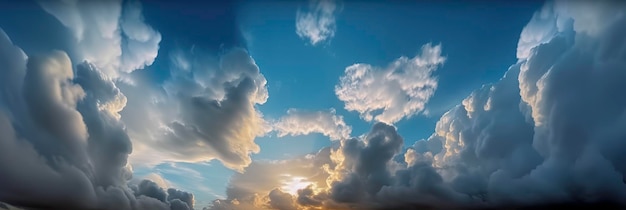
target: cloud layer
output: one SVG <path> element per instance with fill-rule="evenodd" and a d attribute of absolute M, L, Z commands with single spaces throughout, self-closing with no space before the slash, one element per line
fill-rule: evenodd
<path fill-rule="evenodd" d="M 368 121 L 375 121 L 388 123 L 392 124 L 404 118 L 407 118 L 419 113 L 424 110 L 425 105 L 434 93 L 437 87 L 437 79 L 434 73 L 447 59 L 442 55 L 441 45 L 425 44 L 421 49 L 421 53 L 412 58 L 401 57 L 392 62 L 386 67 L 377 67 L 366 64 L 356 64 L 349 66 L 345 69 L 345 74 L 340 78 L 340 82 L 335 87 L 335 92 L 339 99 L 345 103 L 345 109 L 359 112 L 362 118 Z"/>
<path fill-rule="evenodd" d="M 333 0 L 309 0 L 308 5 L 304 10 L 300 9 L 297 11 L 296 18 L 296 32 L 299 37 L 308 41 L 312 45 L 317 45 L 333 38 L 336 30 L 336 13 L 338 12 L 337 3 Z"/>

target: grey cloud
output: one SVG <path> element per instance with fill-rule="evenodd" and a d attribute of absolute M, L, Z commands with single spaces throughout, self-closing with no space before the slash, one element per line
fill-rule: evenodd
<path fill-rule="evenodd" d="M 73 69 L 71 60 L 66 53 L 61 51 L 53 51 L 47 54 L 27 56 L 13 44 L 3 31 L 0 37 L 0 50 L 6 74 L 14 81 L 3 83 L 0 87 L 0 165 L 3 169 L 0 175 L 0 200 L 13 204 L 30 208 L 107 209 L 170 209 L 170 203 L 143 196 L 136 197 L 127 185 L 127 181 L 132 177 L 132 172 L 127 163 L 127 158 L 132 150 L 131 142 L 122 123 L 118 119 L 116 115 L 125 104 L 125 97 L 111 80 L 107 78 L 91 63 L 82 63 Z"/>
<path fill-rule="evenodd" d="M 2 179 L 0 179 L 0 200 L 18 205 L 41 206 L 52 206 L 85 207 L 92 206 L 96 199 L 91 183 L 82 171 L 64 162 L 57 161 L 54 167 L 47 165 L 46 160 L 39 155 L 30 142 L 17 137 L 14 128 L 5 113 L 5 109 L 0 112 L 0 142 L 2 150 L 0 153 L 0 165 L 3 168 Z"/>
<path fill-rule="evenodd" d="M 142 180 L 138 185 L 137 187 L 137 191 L 135 192 L 137 196 L 142 195 L 149 197 L 154 198 L 160 201 L 165 202 L 168 195 L 164 189 L 159 186 L 154 182 L 149 180 Z"/>
<path fill-rule="evenodd" d="M 117 120 L 119 116 L 117 112 L 125 106 L 126 98 L 119 90 L 112 81 L 107 80 L 103 76 L 94 66 L 89 63 L 82 63 L 76 67 L 76 76 L 73 81 L 82 86 L 87 96 L 79 103 L 77 108 L 83 116 L 84 121 L 89 130 L 88 145 L 87 151 L 89 152 L 95 174 L 95 182 L 103 186 L 113 185 L 120 186 L 124 184 L 132 176 L 132 172 L 128 169 L 127 160 L 128 156 L 132 151 L 132 147 L 130 139 L 122 123 Z"/>
<path fill-rule="evenodd" d="M 174 200 L 178 200 L 183 202 L 189 207 L 187 208 L 193 209 L 194 205 L 194 198 L 193 194 L 176 189 L 172 188 L 169 188 L 167 191 L 168 195 L 167 200 L 171 202 Z"/>
<path fill-rule="evenodd" d="M 53 139 L 62 144 L 56 145 L 47 145 L 52 147 L 64 156 L 67 160 L 80 167 L 85 167 L 86 153 L 82 148 L 86 147 L 85 140 L 88 135 L 82 116 L 76 109 L 77 102 L 85 96 L 83 89 L 79 86 L 71 83 L 73 76 L 72 66 L 69 58 L 64 52 L 56 51 L 45 57 L 36 56 L 28 58 L 27 71 L 24 78 L 25 82 L 23 88 L 24 100 L 33 124 L 43 132 L 38 135 L 43 135 Z M 56 121 L 65 121 L 61 124 Z"/>
<path fill-rule="evenodd" d="M 270 200 L 269 203 L 272 208 L 282 210 L 296 210 L 297 208 L 295 205 L 293 196 L 291 194 L 283 192 L 279 189 L 275 189 L 270 192 L 268 196 Z"/>
<path fill-rule="evenodd" d="M 321 195 L 315 194 L 315 193 L 311 186 L 306 187 L 306 188 L 298 190 L 297 203 L 303 206 L 312 206 L 316 207 L 322 205 L 324 200 L 329 199 L 324 196 L 326 195 Z"/>
<path fill-rule="evenodd" d="M 170 203 L 171 210 L 192 210 L 193 208 L 188 205 L 189 204 L 185 202 L 180 200 L 181 199 L 174 199 L 169 201 Z"/>
<path fill-rule="evenodd" d="M 381 189 L 382 185 L 389 185 L 391 181 L 391 173 L 388 169 L 392 162 L 392 158 L 400 152 L 404 140 L 397 133 L 394 127 L 381 123 L 377 123 L 363 140 L 354 138 L 346 141 L 343 141 L 339 149 L 344 158 L 337 170 L 346 170 L 350 173 L 343 175 L 347 179 L 332 183 L 332 190 L 331 195 L 334 200 L 341 202 L 352 202 L 365 201 Z"/>

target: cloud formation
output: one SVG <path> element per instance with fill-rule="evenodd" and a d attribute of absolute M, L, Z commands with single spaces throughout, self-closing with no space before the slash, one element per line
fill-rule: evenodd
<path fill-rule="evenodd" d="M 157 88 L 152 88 L 153 84 L 143 84 L 135 86 L 128 86 L 124 91 L 130 98 L 122 119 L 128 126 L 131 136 L 137 140 L 138 149 L 132 158 L 138 162 L 150 162 L 154 164 L 164 161 L 174 161 L 195 162 L 217 159 L 230 169 L 241 170 L 251 162 L 250 154 L 259 152 L 261 148 L 253 141 L 257 136 L 261 136 L 270 131 L 271 127 L 262 117 L 261 113 L 254 107 L 267 101 L 268 95 L 265 77 L 261 74 L 257 65 L 244 49 L 234 48 L 216 56 L 201 52 L 201 49 L 197 48 L 192 51 L 175 51 L 170 53 L 171 63 L 171 77 L 162 84 L 156 84 Z M 146 117 L 151 122 L 145 122 Z"/>
<path fill-rule="evenodd" d="M 307 156 L 319 158 L 325 164 L 311 165 L 319 171 L 324 171 L 324 184 L 301 187 L 297 194 L 287 194 L 279 188 L 281 183 L 269 183 L 261 188 L 247 188 L 246 194 L 255 198 L 246 200 L 234 195 L 221 202 L 232 206 L 260 209 L 271 207 L 282 209 L 306 209 L 323 208 L 336 209 L 441 208 L 534 206 L 557 203 L 575 203 L 579 204 L 609 202 L 626 205 L 625 156 L 622 151 L 626 148 L 624 127 L 626 103 L 618 90 L 626 88 L 624 81 L 626 69 L 626 23 L 626 4 L 619 2 L 583 2 L 558 1 L 547 3 L 542 10 L 536 13 L 522 33 L 518 49 L 519 61 L 511 66 L 502 79 L 472 92 L 463 102 L 444 114 L 438 122 L 434 133 L 427 139 L 418 141 L 406 151 L 402 150 L 403 140 L 393 126 L 377 122 L 368 134 L 358 138 L 344 139 L 325 149 L 329 152 Z M 271 173 L 275 169 L 289 168 L 290 160 L 273 162 L 274 166 L 235 176 L 247 179 L 233 178 L 228 186 L 237 189 L 260 180 L 279 179 L 281 173 Z M 251 174 L 264 174 L 263 179 L 257 179 Z M 309 177 L 306 173 L 297 176 Z"/>
<path fill-rule="evenodd" d="M 354 64 L 345 68 L 345 75 L 340 77 L 340 82 L 335 87 L 335 92 L 339 99 L 345 103 L 345 109 L 359 112 L 361 117 L 367 121 L 376 121 L 392 124 L 404 118 L 408 118 L 423 111 L 426 103 L 433 95 L 437 87 L 437 79 L 434 73 L 440 66 L 444 64 L 446 57 L 442 56 L 441 45 L 433 45 L 429 43 L 422 46 L 420 54 L 412 58 L 401 57 L 392 62 L 386 67 L 377 67 L 366 64 Z"/>
<path fill-rule="evenodd" d="M 131 142 L 119 114 L 125 105 L 126 98 L 111 79 L 96 64 L 85 61 L 75 61 L 83 57 L 73 57 L 65 52 L 48 49 L 41 49 L 49 53 L 28 55 L 12 43 L 8 35 L 0 28 L 0 54 L 5 76 L 0 79 L 0 165 L 3 169 L 0 187 L 0 200 L 19 206 L 31 208 L 92 209 L 174 209 L 173 200 L 160 200 L 140 195 L 135 196 L 132 190 L 133 186 L 128 182 L 132 176 L 132 170 L 127 159 L 132 150 Z M 58 7 L 65 10 L 71 7 Z M 103 13 L 111 12 L 104 8 Z"/>
<path fill-rule="evenodd" d="M 312 45 L 317 45 L 333 38 L 336 30 L 336 14 L 338 11 L 336 0 L 309 0 L 307 9 L 299 9 L 296 14 L 296 32 L 299 37 L 308 41 Z"/>
<path fill-rule="evenodd" d="M 332 140 L 337 140 L 349 138 L 352 130 L 351 126 L 347 125 L 344 121 L 342 116 L 336 115 L 336 111 L 333 109 L 326 111 L 309 111 L 294 109 L 289 109 L 286 115 L 281 117 L 277 122 L 273 123 L 273 130 L 278 132 L 278 137 L 283 137 L 289 135 L 293 136 L 302 135 L 306 135 L 312 133 L 319 133 L 328 137 Z"/>
<path fill-rule="evenodd" d="M 294 180 L 298 180 L 298 182 L 307 183 L 303 187 L 327 188 L 326 180 L 330 177 L 327 169 L 335 168 L 335 165 L 330 158 L 331 152 L 331 147 L 326 147 L 314 154 L 292 159 L 280 161 L 255 161 L 246 169 L 244 173 L 234 175 L 229 182 L 227 189 L 227 198 L 213 201 L 213 205 L 206 209 L 299 209 L 303 206 L 316 207 L 321 207 L 323 202 L 333 202 L 322 195 L 313 195 L 314 191 L 310 188 L 306 191 L 289 192 Z M 300 196 L 291 193 L 303 194 Z"/>
<path fill-rule="evenodd" d="M 125 6 L 110 4 L 97 11 L 85 8 L 90 3 L 63 1 L 64 6 L 42 3 L 45 9 L 74 32 L 78 49 L 94 51 L 65 52 L 48 49 L 49 54 L 31 55 L 14 45 L 8 35 L 0 29 L 0 62 L 4 69 L 0 85 L 0 200 L 19 206 L 70 209 L 194 209 L 194 194 L 163 186 L 163 180 L 143 180 L 136 184 L 130 182 L 133 173 L 127 159 L 133 153 L 139 161 L 202 161 L 217 159 L 238 172 L 228 183 L 227 198 L 215 200 L 211 209 L 346 209 L 499 207 L 534 205 L 555 202 L 586 203 L 612 201 L 626 206 L 625 155 L 626 143 L 626 100 L 620 90 L 626 89 L 626 3 L 605 1 L 587 2 L 558 1 L 547 3 L 522 31 L 517 51 L 518 62 L 512 65 L 501 80 L 476 90 L 440 118 L 432 135 L 403 150 L 404 141 L 392 123 L 420 112 L 438 85 L 433 73 L 445 61 L 439 46 L 425 45 L 421 54 L 411 59 L 402 57 L 385 68 L 356 64 L 348 68 L 335 90 L 348 109 L 359 112 L 366 121 L 377 121 L 367 134 L 349 139 L 351 129 L 333 110 L 313 112 L 291 111 L 277 123 L 279 134 L 296 135 L 317 132 L 338 140 L 316 153 L 289 160 L 253 161 L 249 155 L 260 150 L 253 139 L 273 129 L 255 107 L 268 101 L 267 82 L 246 50 L 232 49 L 215 56 L 204 54 L 198 50 L 171 52 L 171 77 L 162 84 L 149 83 L 137 76 L 133 85 L 117 83 L 112 78 L 149 64 L 153 45 L 154 31 L 142 26 L 141 14 L 131 2 Z M 131 61 L 125 61 L 124 44 L 115 43 L 117 32 L 145 45 L 128 50 Z"/>
<path fill-rule="evenodd" d="M 107 111 L 98 109 L 98 102 L 107 103 L 114 98 L 111 93 L 117 93 L 111 83 L 97 76 L 85 76 L 99 73 L 88 64 L 79 65 L 74 76 L 69 56 L 61 51 L 55 51 L 47 55 L 35 56 L 26 58 L 19 48 L 13 46 L 7 36 L 3 36 L 1 48 L 3 52 L 18 53 L 12 57 L 23 57 L 12 61 L 15 68 L 6 69 L 9 75 L 21 75 L 22 86 L 8 85 L 2 87 L 0 119 L 0 143 L 2 147 L 0 163 L 4 170 L 0 195 L 0 200 L 19 205 L 31 207 L 127 209 L 154 209 L 154 204 L 169 209 L 169 203 L 132 196 L 126 182 L 132 175 L 125 159 L 131 151 L 130 142 L 118 120 Z M 88 82 L 91 86 L 80 86 Z"/>
<path fill-rule="evenodd" d="M 124 6 L 120 0 L 108 1 L 44 1 L 38 1 L 44 10 L 56 18 L 74 34 L 73 40 L 76 42 L 71 53 L 78 63 L 87 61 L 99 67 L 107 77 L 114 78 L 152 64 L 158 53 L 161 34 L 145 23 L 141 10 L 141 5 L 137 0 L 126 1 Z"/>

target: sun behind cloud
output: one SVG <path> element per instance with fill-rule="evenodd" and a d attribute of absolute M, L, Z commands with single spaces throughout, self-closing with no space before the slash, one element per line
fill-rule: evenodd
<path fill-rule="evenodd" d="M 281 186 L 281 190 L 285 192 L 289 193 L 293 195 L 297 195 L 298 194 L 298 190 L 303 189 L 309 186 L 310 185 L 314 185 L 314 183 L 309 181 L 304 177 L 294 176 L 288 174 L 284 176 L 286 176 L 290 178 L 286 181 L 282 183 L 284 184 Z"/>

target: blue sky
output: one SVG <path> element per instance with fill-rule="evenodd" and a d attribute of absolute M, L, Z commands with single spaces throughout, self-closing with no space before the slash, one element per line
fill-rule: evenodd
<path fill-rule="evenodd" d="M 273 1 L 186 1 L 180 2 L 125 0 L 111 1 L 59 1 L 31 0 L 16 2 L 0 0 L 0 66 L 4 76 L 0 78 L 0 169 L 0 201 L 18 205 L 42 207 L 125 209 L 315 209 L 409 207 L 416 205 L 446 207 L 526 205 L 547 202 L 596 201 L 579 193 L 616 195 L 607 200 L 626 200 L 624 133 L 626 102 L 616 90 L 626 88 L 623 81 L 626 59 L 623 39 L 626 5 L 617 1 L 430 1 L 401 1 L 389 2 L 330 0 Z"/>
<path fill-rule="evenodd" d="M 342 101 L 338 100 L 333 90 L 346 67 L 355 63 L 367 63 L 378 66 L 384 66 L 401 56 L 415 56 L 424 43 L 441 43 L 448 60 L 436 73 L 440 85 L 426 106 L 433 114 L 415 116 L 397 123 L 398 131 L 405 139 L 405 146 L 410 146 L 416 141 L 430 137 L 441 114 L 456 105 L 472 91 L 484 84 L 497 81 L 504 73 L 510 64 L 516 61 L 515 52 L 520 29 L 527 23 L 534 11 L 542 5 L 541 1 L 530 1 L 521 3 L 493 2 L 470 3 L 461 1 L 400 3 L 394 4 L 351 2 L 342 2 L 341 12 L 337 14 L 335 36 L 323 44 L 313 46 L 295 33 L 296 11 L 306 6 L 306 2 L 275 2 L 251 1 L 238 4 L 235 10 L 229 5 L 219 5 L 215 8 L 229 8 L 224 10 L 199 14 L 192 9 L 186 8 L 191 11 L 186 25 L 176 24 L 183 18 L 175 12 L 184 13 L 182 8 L 162 8 L 156 5 L 154 11 L 146 5 L 146 21 L 158 28 L 166 28 L 162 32 L 166 38 L 169 33 L 176 41 L 162 42 L 160 52 L 167 52 L 168 47 L 180 47 L 184 43 L 218 49 L 222 44 L 240 45 L 244 44 L 268 81 L 269 100 L 258 108 L 267 118 L 278 118 L 291 108 L 313 110 L 336 109 L 338 114 L 344 116 L 347 123 L 353 127 L 352 135 L 357 136 L 366 133 L 373 124 L 360 119 L 358 113 L 344 110 Z M 275 134 L 255 139 L 261 148 L 261 152 L 252 156 L 256 159 L 284 159 L 315 152 L 331 143 L 327 138 L 319 133 L 302 136 L 289 136 L 278 138 Z M 207 181 L 213 191 L 222 196 L 228 179 L 233 172 L 215 162 L 210 166 L 195 166 L 195 170 L 222 175 L 209 178 L 215 181 Z M 168 71 L 160 69 L 159 58 L 150 69 L 158 77 Z M 165 178 L 175 183 L 186 178 L 171 174 L 162 174 Z M 194 190 L 195 195 L 214 199 L 213 195 Z"/>
<path fill-rule="evenodd" d="M 334 38 L 322 46 L 312 46 L 288 31 L 295 32 L 295 11 L 304 4 L 268 3 L 253 2 L 245 5 L 240 11 L 241 17 L 239 22 L 244 33 L 251 37 L 248 49 L 261 69 L 272 69 L 264 73 L 270 82 L 269 87 L 271 100 L 259 107 L 265 115 L 277 117 L 293 107 L 313 110 L 335 108 L 339 114 L 344 115 L 353 128 L 353 135 L 359 135 L 368 131 L 372 124 L 361 121 L 357 113 L 344 110 L 343 103 L 334 95 L 334 87 L 346 67 L 355 63 L 367 63 L 378 66 L 384 66 L 401 56 L 414 56 L 422 45 L 429 42 L 443 44 L 443 52 L 449 58 L 445 64 L 437 73 L 440 82 L 436 93 L 429 103 L 428 108 L 435 110 L 432 116 L 417 116 L 397 124 L 399 131 L 406 140 L 406 144 L 410 145 L 415 141 L 429 136 L 441 114 L 457 104 L 473 90 L 486 83 L 497 81 L 503 74 L 511 63 L 516 61 L 514 50 L 519 36 L 519 28 L 523 27 L 535 10 L 541 6 L 541 2 L 531 1 L 524 3 L 470 3 L 458 1 L 437 3 L 405 3 L 393 4 L 350 2 L 344 2 L 342 11 L 337 17 L 337 30 Z M 316 148 L 311 148 L 310 153 L 320 148 L 327 140 L 321 139 Z M 295 148 L 309 137 L 297 137 L 304 139 L 294 142 Z M 497 28 L 498 33 L 494 33 L 486 28 Z M 266 150 L 270 155 L 283 153 Z M 283 140 L 273 145 L 284 144 Z M 451 15 L 441 15 L 444 11 Z M 272 145 L 267 148 L 278 148 Z"/>

